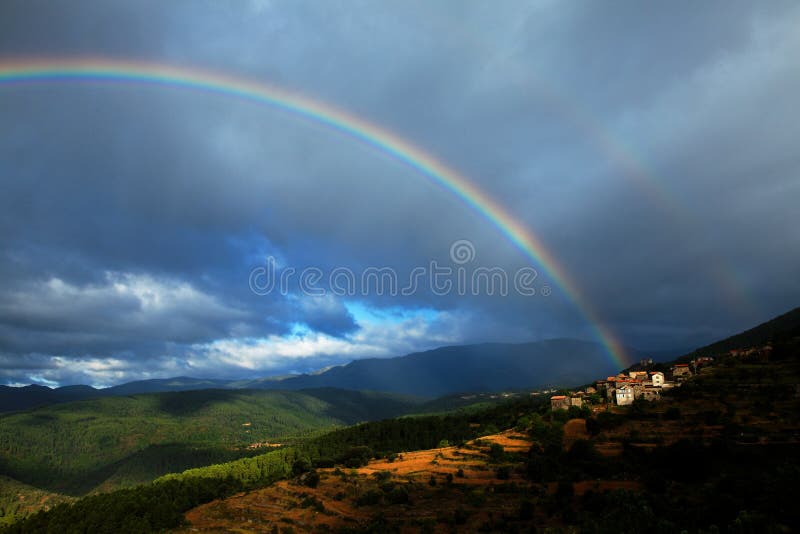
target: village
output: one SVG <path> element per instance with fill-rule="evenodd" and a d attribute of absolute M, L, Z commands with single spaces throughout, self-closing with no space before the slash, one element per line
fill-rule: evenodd
<path fill-rule="evenodd" d="M 568 394 L 552 395 L 550 401 L 552 410 L 567 410 L 571 407 L 591 406 L 595 409 L 607 409 L 612 406 L 629 406 L 639 399 L 650 402 L 660 400 L 662 393 L 672 388 L 679 387 L 693 376 L 702 372 L 724 358 L 736 358 L 742 360 L 751 360 L 768 361 L 772 350 L 770 344 L 765 346 L 734 350 L 715 356 L 699 356 L 686 363 L 677 363 L 666 368 L 661 364 L 654 363 L 652 358 L 644 359 L 625 372 L 597 380 L 591 385 Z"/>

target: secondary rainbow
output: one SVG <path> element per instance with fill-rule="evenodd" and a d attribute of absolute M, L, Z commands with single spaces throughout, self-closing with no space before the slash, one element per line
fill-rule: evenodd
<path fill-rule="evenodd" d="M 0 84 L 43 82 L 122 82 L 182 88 L 244 100 L 278 109 L 332 129 L 373 148 L 428 178 L 456 196 L 495 227 L 524 254 L 547 273 L 551 279 L 582 313 L 616 365 L 621 368 L 629 365 L 623 346 L 601 319 L 566 271 L 533 232 L 528 229 L 468 179 L 430 154 L 406 140 L 361 118 L 331 106 L 262 82 L 218 73 L 161 64 L 102 58 L 81 58 L 77 59 L 28 59 L 0 61 Z"/>

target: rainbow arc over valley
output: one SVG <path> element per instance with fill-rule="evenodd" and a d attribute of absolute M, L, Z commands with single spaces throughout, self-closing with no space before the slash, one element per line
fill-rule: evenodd
<path fill-rule="evenodd" d="M 126 83 L 179 88 L 247 101 L 279 110 L 323 126 L 379 151 L 437 184 L 457 197 L 499 231 L 532 262 L 545 271 L 555 285 L 571 300 L 587 321 L 615 364 L 622 369 L 629 364 L 625 349 L 612 331 L 604 322 L 566 270 L 549 251 L 535 233 L 524 225 L 465 176 L 408 140 L 357 116 L 332 106 L 263 82 L 219 73 L 162 64 L 105 58 L 41 58 L 35 59 L 0 60 L 0 87 L 13 84 L 81 82 L 104 83 Z"/>

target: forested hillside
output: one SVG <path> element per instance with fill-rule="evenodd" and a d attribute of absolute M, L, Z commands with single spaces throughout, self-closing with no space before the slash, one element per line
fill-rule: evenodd
<path fill-rule="evenodd" d="M 415 405 L 411 400 L 389 395 L 324 389 L 305 392 L 207 390 L 105 398 L 56 405 L 22 413 L 0 416 L 0 474 L 43 489 L 79 495 L 98 487 L 108 489 L 149 481 L 161 474 L 233 459 L 263 452 L 263 448 L 305 435 L 316 430 L 399 415 L 408 411 Z"/>

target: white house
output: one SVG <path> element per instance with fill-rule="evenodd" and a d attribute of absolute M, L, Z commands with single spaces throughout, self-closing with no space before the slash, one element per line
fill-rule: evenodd
<path fill-rule="evenodd" d="M 651 378 L 653 387 L 663 387 L 664 383 L 664 375 L 662 372 L 658 371 L 657 372 L 653 372 Z"/>
<path fill-rule="evenodd" d="M 616 399 L 617 405 L 623 406 L 632 404 L 634 400 L 634 390 L 632 386 L 624 385 L 616 389 Z"/>

